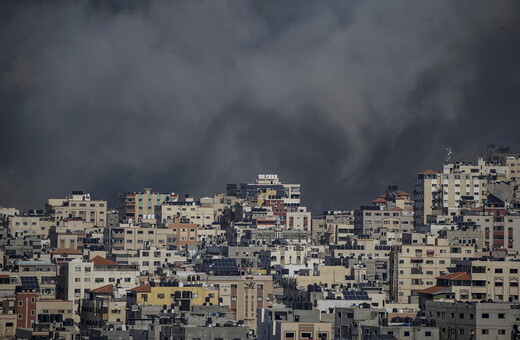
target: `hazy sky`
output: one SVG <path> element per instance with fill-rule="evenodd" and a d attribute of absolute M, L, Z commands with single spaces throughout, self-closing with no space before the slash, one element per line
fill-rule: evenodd
<path fill-rule="evenodd" d="M 77 188 L 114 203 L 118 192 L 142 190 L 146 186 L 158 191 L 189 193 L 198 197 L 225 191 L 226 184 L 252 181 L 258 173 L 278 173 L 285 182 L 303 183 L 303 201 L 314 210 L 352 208 L 376 197 L 391 183 L 411 191 L 416 172 L 429 168 L 440 168 L 448 145 L 454 149 L 454 158 L 470 160 L 484 152 L 487 144 L 508 144 L 520 151 L 520 2 L 516 1 L 239 1 L 114 1 L 42 2 L 3 1 L 0 5 L 0 205 L 41 209 L 48 197 L 63 197 Z"/>

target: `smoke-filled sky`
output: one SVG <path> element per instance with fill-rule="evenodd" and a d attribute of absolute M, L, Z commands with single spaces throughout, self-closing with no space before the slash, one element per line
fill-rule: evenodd
<path fill-rule="evenodd" d="M 354 208 L 378 196 L 391 183 L 411 191 L 417 171 L 440 168 L 448 146 L 452 147 L 455 159 L 471 160 L 485 152 L 486 144 L 507 144 L 520 151 L 520 2 L 516 1 L 238 1 L 155 1 L 3 1 L 0 6 L 0 205 L 41 209 L 48 197 L 64 197 L 73 190 L 84 190 L 115 204 L 117 193 L 151 187 L 156 191 L 190 193 L 198 197 L 225 191 L 226 184 L 252 181 L 258 173 L 278 173 L 283 181 L 303 184 L 303 202 L 314 210 Z"/>

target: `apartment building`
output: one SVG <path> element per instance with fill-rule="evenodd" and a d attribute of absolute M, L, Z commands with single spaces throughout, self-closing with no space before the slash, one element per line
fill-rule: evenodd
<path fill-rule="evenodd" d="M 281 182 L 277 174 L 259 174 L 254 182 L 250 183 L 241 183 L 238 188 L 233 184 L 228 184 L 228 196 L 235 196 L 248 202 L 252 205 L 256 205 L 261 206 L 264 200 L 279 199 L 283 200 L 285 209 L 289 211 L 299 206 L 300 202 L 301 184 L 287 184 Z"/>
<path fill-rule="evenodd" d="M 47 220 L 43 217 L 37 216 L 8 216 L 8 225 L 9 235 L 14 238 L 26 236 L 31 235 L 37 235 L 43 238 L 48 238 L 49 234 L 49 230 L 53 222 Z"/>
<path fill-rule="evenodd" d="M 425 311 L 428 316 L 436 321 L 436 324 L 440 331 L 440 340 L 457 339 L 466 340 L 477 339 L 481 340 L 508 339 L 515 339 L 518 335 L 514 326 L 517 325 L 520 318 L 520 305 L 516 304 L 501 302 L 462 303 L 431 301 L 426 303 L 426 307 Z"/>
<path fill-rule="evenodd" d="M 220 303 L 227 305 L 235 312 L 235 320 L 244 320 L 244 325 L 256 331 L 257 314 L 256 313 L 258 308 L 267 308 L 272 306 L 273 296 L 273 281 L 272 276 L 254 275 L 230 276 L 221 276 L 209 275 L 206 280 L 206 285 L 215 287 L 219 291 Z"/>
<path fill-rule="evenodd" d="M 93 222 L 95 226 L 102 227 L 106 227 L 107 217 L 107 202 L 103 200 L 92 200 L 90 194 L 86 194 L 81 191 L 73 191 L 71 195 L 64 199 L 49 199 L 46 207 L 48 215 L 50 216 L 52 221 L 60 221 L 65 219 L 76 218 L 89 222 Z"/>
<path fill-rule="evenodd" d="M 520 238 L 520 215 L 503 208 L 480 208 L 482 209 L 462 210 L 460 216 L 454 217 L 454 221 L 460 224 L 473 225 L 480 227 L 480 230 L 484 231 L 484 246 L 490 249 L 497 249 L 502 248 L 520 250 L 520 243 L 514 240 Z"/>
<path fill-rule="evenodd" d="M 173 202 L 178 200 L 179 195 L 174 193 L 164 193 L 152 192 L 151 188 L 145 188 L 143 192 L 130 192 L 119 194 L 119 220 L 123 222 L 131 220 L 138 220 L 144 218 L 149 218 L 155 215 L 155 207 L 161 205 L 165 202 Z"/>
<path fill-rule="evenodd" d="M 90 290 L 85 298 L 82 299 L 80 317 L 80 329 L 84 332 L 91 328 L 101 328 L 108 324 L 118 324 L 125 323 L 126 319 L 126 291 L 111 284 L 109 284 L 98 288 Z"/>
<path fill-rule="evenodd" d="M 449 240 L 439 238 L 433 235 L 425 235 L 425 243 L 409 244 L 403 244 L 398 255 L 397 282 L 393 284 L 398 290 L 398 302 L 403 303 L 410 303 L 412 299 L 418 299 L 418 292 L 431 286 L 435 285 L 436 277 L 448 274 L 448 267 L 452 266 L 454 260 L 474 256 L 475 248 L 473 245 L 450 245 Z"/>
<path fill-rule="evenodd" d="M 296 211 L 286 212 L 286 223 L 285 227 L 288 229 L 291 229 L 307 231 L 311 229 L 311 212 L 308 212 L 306 207 L 298 207 Z"/>
<path fill-rule="evenodd" d="M 86 292 L 110 284 L 117 285 L 118 283 L 121 288 L 130 289 L 136 286 L 140 272 L 138 266 L 119 264 L 113 261 L 108 260 L 97 255 L 89 261 L 84 261 L 80 259 L 76 259 L 63 263 L 58 278 L 58 296 L 67 300 L 74 301 L 76 314 L 75 315 L 77 321 L 79 321 L 78 307 L 82 298 L 84 297 Z"/>
<path fill-rule="evenodd" d="M 134 252 L 147 247 L 166 248 L 174 250 L 179 249 L 184 249 L 189 245 L 197 244 L 197 235 L 198 225 L 189 223 L 168 223 L 163 227 L 144 227 L 139 224 L 126 224 L 122 223 L 116 228 L 105 228 L 104 242 L 107 249 L 111 249 L 115 253 L 123 253 Z"/>
<path fill-rule="evenodd" d="M 465 291 L 456 296 L 462 299 L 471 299 L 475 300 L 488 299 L 495 301 L 513 301 L 518 302 L 520 293 L 519 289 L 520 275 L 520 260 L 512 258 L 502 258 L 500 259 L 488 257 L 488 258 L 477 258 L 458 260 L 454 260 L 454 270 L 458 272 L 466 272 L 471 278 L 471 286 L 468 291 Z"/>
<path fill-rule="evenodd" d="M 428 170 L 418 173 L 414 188 L 413 198 L 414 200 L 414 225 L 417 227 L 427 223 L 427 216 L 432 214 L 434 208 L 437 208 L 439 199 L 438 191 L 441 185 L 438 172 L 431 170 Z"/>
<path fill-rule="evenodd" d="M 177 221 L 179 220 L 183 222 L 197 224 L 199 228 L 210 228 L 215 221 L 216 223 L 216 214 L 213 207 L 209 206 L 202 206 L 193 200 L 193 198 L 188 197 L 183 201 L 166 201 L 161 205 L 156 207 L 156 215 L 161 222 L 165 223 L 169 221 Z"/>
<path fill-rule="evenodd" d="M 169 244 L 175 249 L 185 249 L 189 245 L 196 245 L 198 241 L 198 225 L 195 223 L 175 223 L 169 222 L 164 226 L 173 232 L 173 240 L 170 240 Z"/>
<path fill-rule="evenodd" d="M 380 207 L 376 205 L 371 206 L 366 206 L 354 212 L 355 219 L 354 226 L 354 233 L 357 235 L 370 235 L 375 229 L 384 228 L 391 232 L 391 231 L 398 232 L 407 232 L 412 231 L 414 227 L 413 225 L 414 219 L 413 212 L 407 211 L 400 208 L 395 208 L 391 210 L 384 210 Z"/>
<path fill-rule="evenodd" d="M 189 311 L 192 306 L 217 306 L 219 303 L 219 290 L 214 287 L 205 287 L 201 285 L 191 285 L 185 286 L 181 283 L 175 282 L 163 283 L 160 285 L 153 285 L 149 283 L 139 286 L 133 288 L 128 291 L 128 301 L 130 304 L 166 306 L 170 309 L 175 309 L 179 311 Z"/>
<path fill-rule="evenodd" d="M 258 309 L 258 318 L 257 327 L 259 339 L 272 340 L 302 340 L 311 339 L 328 340 L 333 339 L 332 324 L 331 322 L 320 321 L 321 316 L 319 310 L 294 310 L 290 308 L 274 307 L 276 308 L 262 308 Z"/>

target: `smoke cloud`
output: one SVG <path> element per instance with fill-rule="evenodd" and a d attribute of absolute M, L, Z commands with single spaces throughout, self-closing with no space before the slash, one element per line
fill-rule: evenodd
<path fill-rule="evenodd" d="M 455 158 L 469 160 L 485 151 L 486 144 L 508 144 L 520 150 L 517 128 L 520 120 L 520 4 L 514 1 L 430 2 L 406 1 L 382 2 L 230 1 L 155 1 L 145 2 L 2 2 L 0 10 L 0 116 L 1 120 L 0 205 L 40 209 L 48 197 L 61 197 L 78 188 L 115 203 L 118 192 L 137 191 L 148 185 L 158 191 L 188 192 L 199 197 L 225 191 L 226 184 L 250 181 L 259 173 L 278 173 L 284 182 L 303 183 L 303 202 L 317 212 L 326 209 L 347 209 L 367 202 L 393 183 L 411 191 L 416 171 L 440 167 L 447 146 L 453 147 Z"/>

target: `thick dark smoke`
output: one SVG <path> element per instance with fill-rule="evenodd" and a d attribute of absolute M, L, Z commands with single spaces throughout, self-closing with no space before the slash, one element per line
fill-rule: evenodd
<path fill-rule="evenodd" d="M 366 202 L 394 183 L 410 191 L 416 171 L 440 167 L 447 146 L 453 147 L 455 159 L 470 159 L 484 152 L 487 143 L 508 144 L 519 151 L 520 91 L 520 3 L 516 1 L 394 1 L 390 2 L 300 1 L 205 1 L 97 2 L 2 2 L 0 10 L 0 106 L 1 122 L 0 205 L 40 209 L 48 197 L 62 197 L 74 189 L 82 189 L 114 203 L 118 192 L 140 190 L 147 185 L 158 191 L 189 192 L 197 196 L 225 191 L 225 184 L 251 180 L 259 173 L 279 173 L 283 181 L 303 183 L 304 202 L 317 212 L 324 208 L 347 209 Z"/>

